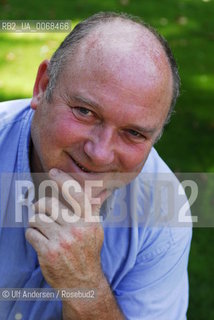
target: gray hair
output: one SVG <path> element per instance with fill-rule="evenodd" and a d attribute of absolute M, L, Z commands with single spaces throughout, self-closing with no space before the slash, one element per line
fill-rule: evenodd
<path fill-rule="evenodd" d="M 76 25 L 74 29 L 70 32 L 53 55 L 50 61 L 48 69 L 49 82 L 47 87 L 46 94 L 46 99 L 51 102 L 52 95 L 59 75 L 66 63 L 69 57 L 71 57 L 77 47 L 84 38 L 87 37 L 94 28 L 105 23 L 109 23 L 115 19 L 119 19 L 128 22 L 135 23 L 148 29 L 156 38 L 160 43 L 168 59 L 171 68 L 173 79 L 173 93 L 171 103 L 168 114 L 166 119 L 165 124 L 168 123 L 174 110 L 174 106 L 179 95 L 180 85 L 180 79 L 176 62 L 171 50 L 165 38 L 162 36 L 152 27 L 139 18 L 125 13 L 103 12 L 95 14 L 83 21 Z"/>

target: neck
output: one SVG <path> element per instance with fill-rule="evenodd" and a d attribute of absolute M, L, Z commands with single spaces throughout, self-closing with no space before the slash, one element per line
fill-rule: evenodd
<path fill-rule="evenodd" d="M 42 167 L 41 162 L 35 148 L 33 144 L 32 138 L 31 138 L 29 151 L 29 155 L 30 169 L 32 178 L 35 188 L 36 199 L 38 199 L 38 189 L 41 182 L 47 179 L 49 179 L 47 175 L 44 171 Z"/>

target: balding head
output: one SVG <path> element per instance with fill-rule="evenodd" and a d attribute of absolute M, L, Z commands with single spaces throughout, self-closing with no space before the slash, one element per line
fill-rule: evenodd
<path fill-rule="evenodd" d="M 137 176 L 141 171 L 153 145 L 159 138 L 169 114 L 173 99 L 173 75 L 169 59 L 163 46 L 156 35 L 143 25 L 118 16 L 110 16 L 103 14 L 88 19 L 76 27 L 72 33 L 68 36 L 54 55 L 49 66 L 49 76 L 47 72 L 48 62 L 43 60 L 39 68 L 34 88 L 34 95 L 30 105 L 35 111 L 31 129 L 32 137 L 37 156 L 36 166 L 47 172 L 52 168 L 58 168 L 67 172 L 77 172 L 81 169 L 83 177 L 87 178 L 87 174 L 124 173 L 131 173 L 126 184 Z"/>
<path fill-rule="evenodd" d="M 169 111 L 166 119 L 166 123 L 169 118 L 179 92 L 179 78 L 175 62 L 170 50 L 165 40 L 150 27 L 146 25 L 141 21 L 136 21 L 132 17 L 125 15 L 118 15 L 114 13 L 100 13 L 91 17 L 77 25 L 71 33 L 67 37 L 52 57 L 49 68 L 49 75 L 50 79 L 47 91 L 47 98 L 50 99 L 58 78 L 60 74 L 64 76 L 63 71 L 67 63 L 78 63 L 80 69 L 86 58 L 88 64 L 95 60 L 99 71 L 101 66 L 106 73 L 114 73 L 115 77 L 118 81 L 117 85 L 121 86 L 125 71 L 130 79 L 130 91 L 135 82 L 137 76 L 146 76 L 151 78 L 151 85 L 155 86 L 157 79 L 162 82 L 167 82 L 172 88 L 171 102 L 169 100 Z M 140 75 L 139 70 L 142 71 Z"/>

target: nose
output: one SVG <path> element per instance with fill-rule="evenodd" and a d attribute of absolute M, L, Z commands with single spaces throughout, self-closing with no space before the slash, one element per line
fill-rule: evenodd
<path fill-rule="evenodd" d="M 84 150 L 87 155 L 95 165 L 99 166 L 103 166 L 112 164 L 114 161 L 114 157 L 115 157 L 114 153 L 113 132 L 112 128 L 108 128 L 100 127 L 101 128 L 96 128 L 90 135 L 84 146 Z"/>

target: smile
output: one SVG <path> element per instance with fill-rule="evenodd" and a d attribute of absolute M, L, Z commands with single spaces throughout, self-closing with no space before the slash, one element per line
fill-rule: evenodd
<path fill-rule="evenodd" d="M 94 172 L 90 171 L 84 167 L 72 158 L 73 162 L 83 171 L 87 173 L 92 173 Z"/>
<path fill-rule="evenodd" d="M 104 174 L 112 172 L 112 171 L 115 172 L 115 170 L 109 171 L 106 170 L 105 172 L 105 170 L 101 171 L 95 171 L 89 170 L 77 161 L 68 153 L 67 154 L 75 165 L 77 167 L 83 172 L 90 174 L 94 174 L 95 176 L 95 174 L 100 176 Z"/>

